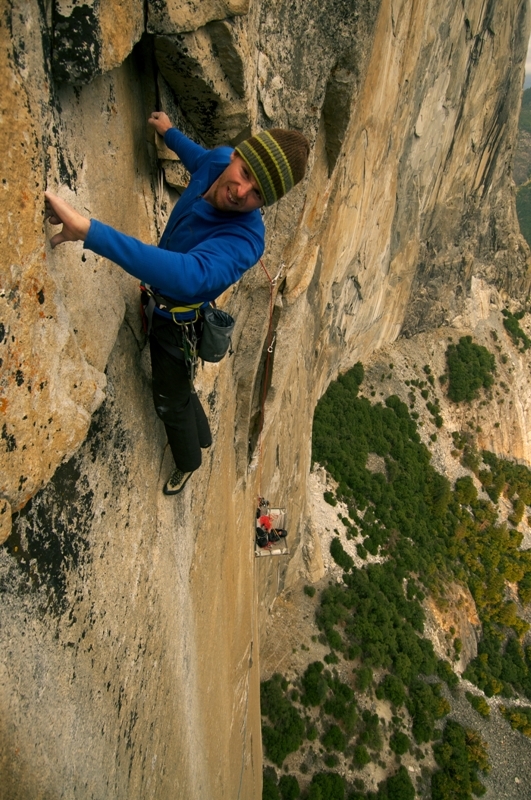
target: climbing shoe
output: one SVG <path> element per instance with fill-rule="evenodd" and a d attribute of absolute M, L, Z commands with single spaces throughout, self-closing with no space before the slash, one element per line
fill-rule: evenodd
<path fill-rule="evenodd" d="M 173 495 L 181 492 L 192 473 L 193 472 L 182 472 L 179 468 L 175 468 L 165 485 L 163 489 L 164 494 L 169 495 Z"/>

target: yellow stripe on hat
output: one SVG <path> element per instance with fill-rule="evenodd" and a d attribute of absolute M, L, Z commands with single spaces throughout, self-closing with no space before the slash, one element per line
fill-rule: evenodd
<path fill-rule="evenodd" d="M 284 152 L 269 131 L 264 131 L 256 137 L 268 152 L 276 166 L 281 179 L 285 195 L 294 186 L 294 180 L 290 165 Z M 268 143 L 265 142 L 266 138 Z"/>
<path fill-rule="evenodd" d="M 249 165 L 262 190 L 265 195 L 264 199 L 266 206 L 274 203 L 278 198 L 272 179 L 266 166 L 260 156 L 250 143 L 250 139 L 241 144 L 236 148 L 236 152 L 240 153 L 244 159 Z M 264 186 L 263 181 L 264 175 L 269 183 L 269 187 Z M 253 166 L 254 159 L 261 168 L 257 170 L 257 166 Z M 252 138 L 258 139 L 257 136 Z M 267 191 L 268 187 L 270 191 Z"/>

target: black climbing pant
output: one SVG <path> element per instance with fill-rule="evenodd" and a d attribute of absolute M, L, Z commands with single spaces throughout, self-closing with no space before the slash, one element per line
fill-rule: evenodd
<path fill-rule="evenodd" d="M 212 438 L 207 417 L 196 393 L 192 390 L 185 361 L 171 354 L 161 345 L 161 341 L 177 346 L 181 344 L 181 330 L 171 320 L 167 321 L 155 315 L 152 333 L 150 339 L 153 384 L 152 386 L 154 405 L 159 418 L 164 422 L 168 440 L 176 466 L 185 473 L 198 469 L 201 464 L 201 449 L 211 446 Z"/>

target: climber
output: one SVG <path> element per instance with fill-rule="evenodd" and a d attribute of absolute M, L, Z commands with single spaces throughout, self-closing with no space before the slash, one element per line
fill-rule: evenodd
<path fill-rule="evenodd" d="M 271 528 L 268 535 L 269 542 L 274 543 L 278 542 L 282 538 L 287 538 L 287 530 L 280 528 Z"/>
<path fill-rule="evenodd" d="M 273 527 L 273 521 L 269 511 L 269 503 L 261 498 L 256 512 L 256 542 L 259 548 L 266 548 L 270 543 L 276 543 L 282 538 L 287 537 L 287 530 Z"/>
<path fill-rule="evenodd" d="M 260 209 L 277 201 L 304 177 L 309 150 L 309 143 L 301 133 L 292 130 L 272 129 L 250 137 L 235 148 L 221 147 L 207 151 L 174 128 L 165 112 L 153 112 L 147 122 L 164 138 L 165 144 L 177 154 L 191 175 L 190 183 L 174 207 L 158 246 L 147 245 L 96 220 L 85 218 L 59 197 L 47 192 L 45 218 L 53 225 L 62 225 L 62 230 L 50 238 L 51 246 L 81 240 L 86 248 L 113 261 L 130 274 L 141 280 L 156 302 L 149 335 L 152 365 L 154 403 L 158 415 L 164 423 L 175 465 L 163 490 L 165 494 L 177 494 L 183 489 L 190 476 L 201 465 L 201 448 L 208 448 L 212 441 L 207 417 L 193 388 L 193 377 L 190 373 L 190 349 L 198 350 L 203 328 L 204 312 L 217 297 L 258 261 L 264 250 L 265 231 Z M 165 308 L 179 306 L 178 312 L 171 314 Z"/>
<path fill-rule="evenodd" d="M 278 542 L 282 538 L 287 538 L 287 530 L 280 528 L 276 528 L 272 527 L 270 518 L 266 523 L 262 517 L 256 527 L 256 542 L 259 548 L 266 548 L 270 544 Z"/>

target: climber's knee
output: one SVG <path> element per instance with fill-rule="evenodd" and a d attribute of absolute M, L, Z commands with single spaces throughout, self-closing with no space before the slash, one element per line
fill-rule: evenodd
<path fill-rule="evenodd" d="M 165 397 L 159 394 L 154 400 L 154 404 L 157 415 L 166 425 L 177 426 L 183 422 L 187 421 L 188 417 L 194 418 L 194 414 L 190 398 L 184 403 Z"/>

